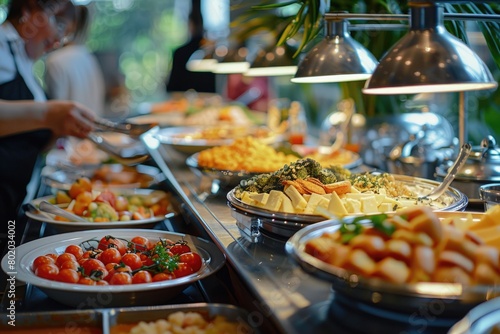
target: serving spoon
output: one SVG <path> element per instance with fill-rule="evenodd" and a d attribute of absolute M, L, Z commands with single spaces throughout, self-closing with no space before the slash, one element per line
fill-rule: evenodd
<path fill-rule="evenodd" d="M 449 170 L 445 177 L 439 186 L 435 187 L 429 194 L 419 197 L 418 196 L 418 201 L 433 200 L 437 199 L 443 194 L 454 179 L 460 169 L 464 164 L 468 158 L 472 149 L 472 147 L 470 143 L 463 144 L 455 161 L 453 165 Z"/>

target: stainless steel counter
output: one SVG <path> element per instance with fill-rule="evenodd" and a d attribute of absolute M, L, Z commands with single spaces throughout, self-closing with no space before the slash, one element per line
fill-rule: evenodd
<path fill-rule="evenodd" d="M 325 327 L 328 307 L 331 296 L 330 284 L 317 279 L 305 273 L 286 255 L 284 247 L 286 239 L 263 234 L 250 236 L 237 226 L 236 221 L 232 216 L 230 207 L 226 203 L 226 194 L 229 189 L 218 188 L 218 184 L 186 167 L 185 162 L 187 156 L 167 147 L 161 145 L 152 137 L 142 138 L 158 166 L 167 177 L 167 181 L 185 204 L 186 214 L 191 216 L 227 256 L 227 260 L 243 283 L 243 289 L 248 289 L 246 297 L 254 300 L 245 300 L 253 311 L 249 322 L 255 324 L 270 322 L 282 333 L 302 333 L 306 331 L 317 332 Z M 314 312 L 307 312 L 311 308 Z"/>

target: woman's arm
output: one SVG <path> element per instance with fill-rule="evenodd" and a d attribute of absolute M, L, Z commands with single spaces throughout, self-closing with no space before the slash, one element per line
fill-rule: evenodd
<path fill-rule="evenodd" d="M 84 138 L 93 128 L 92 122 L 94 117 L 92 112 L 80 104 L 68 101 L 60 101 L 54 100 L 45 102 L 23 101 L 12 101 L 0 100 L 0 136 L 5 136 L 41 129 L 49 129 L 58 137 L 69 135 Z"/>

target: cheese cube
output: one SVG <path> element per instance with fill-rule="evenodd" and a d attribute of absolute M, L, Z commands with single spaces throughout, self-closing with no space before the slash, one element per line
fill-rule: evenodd
<path fill-rule="evenodd" d="M 281 193 L 283 199 L 279 211 L 289 213 L 295 213 L 295 210 L 291 201 L 289 197 L 288 197 L 283 193 Z"/>
<path fill-rule="evenodd" d="M 394 205 L 390 203 L 388 203 L 384 202 L 386 203 L 381 203 L 378 207 L 378 211 L 381 212 L 389 212 L 394 211 Z"/>
<path fill-rule="evenodd" d="M 345 201 L 345 207 L 349 213 L 361 213 L 361 202 L 357 200 L 349 198 L 346 198 Z"/>
<path fill-rule="evenodd" d="M 346 215 L 349 213 L 348 212 L 343 202 L 340 198 L 338 194 L 336 192 L 332 192 L 331 197 L 329 204 L 327 208 L 328 210 L 336 215 L 341 217 Z"/>
<path fill-rule="evenodd" d="M 327 209 L 329 204 L 330 200 L 325 198 L 325 197 L 321 195 L 320 194 L 321 198 L 317 206 L 322 208 Z"/>
<path fill-rule="evenodd" d="M 387 196 L 378 194 L 370 193 L 347 193 L 345 197 L 355 199 L 361 201 L 362 198 L 370 198 L 374 197 L 377 203 L 377 205 L 379 205 L 385 201 L 386 201 Z"/>
<path fill-rule="evenodd" d="M 241 201 L 247 204 L 254 206 L 255 206 L 259 203 L 257 201 L 251 198 L 251 195 L 252 193 L 245 191 L 242 193 L 241 200 Z M 255 194 L 254 192 L 253 194 Z"/>
<path fill-rule="evenodd" d="M 269 194 L 267 193 L 252 193 L 254 194 L 249 194 L 249 197 L 254 200 L 258 202 L 260 202 L 258 203 L 264 205 L 266 204 L 269 197 Z"/>
<path fill-rule="evenodd" d="M 374 213 L 378 212 L 378 207 L 377 202 L 375 196 L 371 195 L 371 196 L 360 198 L 361 208 L 363 213 Z"/>
<path fill-rule="evenodd" d="M 304 198 L 292 184 L 285 189 L 285 193 L 290 199 L 294 208 L 297 212 L 302 212 L 307 205 L 307 201 Z"/>
<path fill-rule="evenodd" d="M 304 209 L 304 213 L 309 214 L 313 214 L 315 210 L 318 205 L 323 199 L 324 198 L 320 195 L 315 193 L 312 193 L 310 197 L 305 208 Z"/>
<path fill-rule="evenodd" d="M 267 201 L 264 207 L 266 209 L 273 211 L 277 211 L 280 209 L 282 201 L 283 201 L 282 192 L 274 190 L 271 190 Z"/>
<path fill-rule="evenodd" d="M 360 192 L 356 187 L 352 186 L 351 187 L 351 193 L 360 193 Z"/>

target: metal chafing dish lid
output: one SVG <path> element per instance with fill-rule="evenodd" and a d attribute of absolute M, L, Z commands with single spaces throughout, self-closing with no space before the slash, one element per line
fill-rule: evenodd
<path fill-rule="evenodd" d="M 460 170 L 456 177 L 456 180 L 477 181 L 500 181 L 500 148 L 496 145 L 496 141 L 493 136 L 489 135 L 487 138 L 483 139 L 480 147 L 474 147 L 465 165 Z M 437 168 L 436 173 L 439 176 L 444 176 L 450 166 L 449 164 L 443 164 Z"/>

